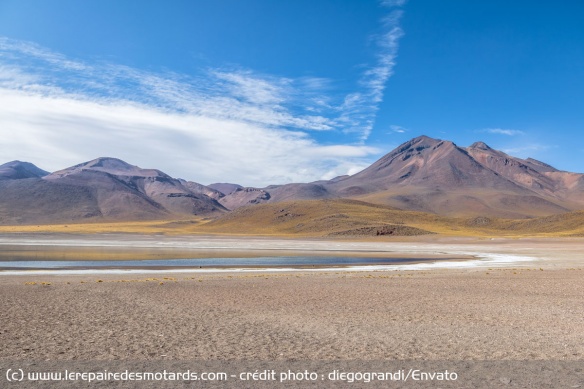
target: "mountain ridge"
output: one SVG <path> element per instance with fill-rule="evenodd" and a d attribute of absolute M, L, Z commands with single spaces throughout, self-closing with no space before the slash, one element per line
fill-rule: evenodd
<path fill-rule="evenodd" d="M 44 176 L 25 179 L 8 179 L 0 182 L 0 224 L 24 223 L 104 220 L 138 220 L 161 219 L 210 215 L 225 212 L 225 208 L 214 199 L 195 189 L 197 184 L 174 178 L 156 169 L 142 169 L 115 158 L 101 157 Z"/>
<path fill-rule="evenodd" d="M 219 183 L 206 186 L 195 182 L 174 178 L 158 169 L 143 169 L 116 158 L 101 157 L 51 173 L 45 171 L 28 162 L 13 161 L 0 166 L 0 223 L 31 223 L 53 221 L 100 220 L 138 220 L 217 215 L 249 205 L 287 201 L 346 198 L 411 211 L 429 212 L 445 216 L 523 218 L 546 216 L 584 209 L 584 174 L 561 171 L 541 161 L 517 158 L 492 148 L 484 142 L 476 142 L 467 147 L 460 147 L 453 142 L 422 135 L 405 142 L 356 174 L 308 183 L 295 183 L 280 185 L 270 185 L 264 188 L 243 187 L 236 184 Z"/>
<path fill-rule="evenodd" d="M 303 199 L 352 198 L 376 204 L 387 205 L 408 210 L 429 212 L 452 216 L 463 216 L 484 215 L 514 218 L 545 216 L 583 208 L 584 175 L 560 171 L 542 162 L 533 159 L 523 160 L 493 149 L 483 142 L 476 142 L 468 147 L 459 147 L 454 142 L 432 138 L 423 135 L 405 142 L 376 161 L 365 169 L 349 177 L 303 184 L 290 184 L 260 188 L 270 195 L 269 200 L 251 199 L 258 203 Z M 222 201 L 231 209 L 250 204 L 250 202 L 233 202 L 228 194 Z"/>

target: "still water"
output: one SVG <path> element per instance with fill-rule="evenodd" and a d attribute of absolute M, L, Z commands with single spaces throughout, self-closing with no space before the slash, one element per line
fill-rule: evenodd
<path fill-rule="evenodd" d="M 300 256 L 276 256 L 271 257 L 229 258 L 209 258 L 138 260 L 68 260 L 64 261 L 58 260 L 38 260 L 0 261 L 0 270 L 23 269 L 41 269 L 45 270 L 56 269 L 121 269 L 176 268 L 222 268 L 227 267 L 231 268 L 244 267 L 308 267 L 335 266 L 380 265 L 387 265 L 405 263 L 419 263 L 431 261 L 436 262 L 437 258 L 415 258 L 382 258 L 360 257 L 322 257 Z"/>

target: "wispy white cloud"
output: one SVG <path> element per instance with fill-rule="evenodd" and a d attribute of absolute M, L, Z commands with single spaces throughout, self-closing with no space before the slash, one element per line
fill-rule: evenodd
<path fill-rule="evenodd" d="M 254 104 L 277 107 L 286 100 L 286 90 L 293 81 L 285 78 L 274 78 L 271 80 L 264 79 L 257 77 L 251 72 L 214 72 L 214 73 L 217 79 L 226 81 L 226 88 L 232 96 L 236 97 Z"/>
<path fill-rule="evenodd" d="M 382 101 L 387 82 L 393 74 L 399 47 L 399 41 L 404 34 L 400 26 L 400 21 L 404 12 L 398 8 L 390 12 L 388 16 L 383 19 L 383 32 L 376 37 L 375 41 L 378 49 L 376 63 L 364 71 L 359 82 L 361 90 L 348 95 L 341 106 L 342 113 L 339 122 L 344 124 L 346 131 L 359 132 L 361 141 L 367 140 L 374 126 L 376 114 Z M 393 8 L 403 5 L 406 1 L 384 1 L 381 5 Z"/>
<path fill-rule="evenodd" d="M 155 106 L 172 111 L 199 114 L 220 118 L 234 119 L 272 126 L 285 126 L 303 130 L 333 130 L 335 122 L 328 117 L 317 113 L 323 110 L 322 101 L 327 100 L 312 88 L 302 89 L 307 79 L 293 80 L 281 77 L 265 76 L 242 70 L 220 70 L 211 69 L 198 77 L 190 77 L 173 73 L 157 74 L 119 65 L 109 64 L 89 64 L 70 60 L 33 44 L 18 42 L 3 38 L 0 43 L 1 64 L 6 68 L 11 68 L 14 74 L 9 77 L 0 76 L 0 82 L 8 78 L 13 85 L 7 86 L 5 80 L 2 86 L 27 90 L 43 88 L 46 95 L 79 94 L 78 98 L 103 99 L 124 99 Z"/>
<path fill-rule="evenodd" d="M 393 132 L 400 133 L 404 133 L 409 131 L 408 129 L 397 125 L 390 125 L 390 130 Z"/>
<path fill-rule="evenodd" d="M 493 134 L 498 134 L 510 136 L 513 136 L 522 135 L 526 133 L 520 130 L 507 129 L 495 128 L 489 128 L 487 129 L 481 130 L 481 132 L 485 132 Z"/>
<path fill-rule="evenodd" d="M 115 156 L 143 167 L 158 168 L 172 175 L 207 183 L 225 181 L 261 186 L 271 183 L 298 182 L 322 179 L 332 174 L 341 175 L 366 165 L 363 158 L 380 151 L 370 147 L 345 145 L 321 146 L 305 133 L 272 128 L 225 118 L 221 119 L 200 115 L 171 112 L 127 101 L 95 101 L 81 100 L 68 96 L 44 96 L 23 91 L 0 88 L 0 128 L 9 129 L 11 135 L 3 137 L 0 143 L 0 154 L 5 160 L 18 159 L 31 161 L 48 170 L 56 170 L 100 156 Z"/>
<path fill-rule="evenodd" d="M 236 68 L 209 69 L 196 76 L 172 73 L 156 73 L 111 63 L 78 61 L 35 44 L 0 37 L 0 128 L 9 130 L 12 136 L 0 138 L 0 154 L 4 160 L 14 159 L 29 160 L 48 170 L 55 170 L 99 156 L 114 156 L 144 167 L 157 167 L 175 176 L 207 183 L 221 180 L 259 186 L 267 184 L 317 180 L 355 173 L 368 165 L 369 159 L 381 151 L 363 144 L 373 129 L 376 114 L 388 80 L 392 76 L 402 31 L 399 25 L 402 11 L 398 9 L 405 1 L 382 1 L 381 6 L 390 7 L 390 13 L 382 22 L 382 32 L 374 38 L 377 54 L 374 63 L 364 68 L 355 91 L 341 97 L 334 89 L 334 81 L 323 77 L 279 77 Z M 315 140 L 315 131 L 337 131 L 357 136 L 354 144 L 321 145 Z"/>
<path fill-rule="evenodd" d="M 36 58 L 58 66 L 58 67 L 77 71 L 86 70 L 86 66 L 80 62 L 70 60 L 60 54 L 51 51 L 33 43 L 15 40 L 4 37 L 0 37 L 0 51 L 2 51 L 4 56 L 10 57 L 14 57 L 14 55 L 23 54 L 32 59 Z"/>
<path fill-rule="evenodd" d="M 0 45 L 0 127 L 11 133 L 0 140 L 0 155 L 7 161 L 13 159 L 29 160 L 48 170 L 56 170 L 100 156 L 114 156 L 144 167 L 159 168 L 172 175 L 207 183 L 218 181 L 233 181 L 248 185 L 262 186 L 266 184 L 317 180 L 358 171 L 367 166 L 367 158 L 381 151 L 362 145 L 321 145 L 310 135 L 311 131 L 333 130 L 336 121 L 322 114 L 335 110 L 321 90 L 328 87 L 328 80 L 321 78 L 290 79 L 259 75 L 249 71 L 235 70 L 211 70 L 199 79 L 176 74 L 156 74 L 114 64 L 89 64 L 73 61 L 33 45 L 2 39 Z"/>
<path fill-rule="evenodd" d="M 407 0 L 381 0 L 380 2 L 382 6 L 387 7 L 399 7 L 404 6 L 407 2 Z"/>

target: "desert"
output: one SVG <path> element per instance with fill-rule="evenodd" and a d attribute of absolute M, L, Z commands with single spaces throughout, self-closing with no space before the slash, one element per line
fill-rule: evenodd
<path fill-rule="evenodd" d="M 465 388 L 584 388 L 584 117 L 581 110 L 584 85 L 584 2 L 562 0 L 546 5 L 533 1 L 395 0 L 294 1 L 286 0 L 148 1 L 0 0 L 0 388 Z"/>
<path fill-rule="evenodd" d="M 266 373 L 249 387 L 274 387 L 268 377 L 305 373 L 278 384 L 303 388 L 307 378 L 322 387 L 367 385 L 373 371 L 407 386 L 408 374 L 431 374 L 421 387 L 469 387 L 582 385 L 584 276 L 584 225 L 580 199 L 582 175 L 559 171 L 538 161 L 517 159 L 477 142 L 468 148 L 423 136 L 410 140 L 359 174 L 314 183 L 248 188 L 232 184 L 204 185 L 171 177 L 157 169 L 143 169 L 114 158 L 100 158 L 49 174 L 31 164 L 16 161 L 3 165 L 0 183 L 0 284 L 3 349 L 0 362 L 8 367 L 24 363 L 28 370 L 106 371 L 203 369 L 230 372 L 226 380 L 206 383 L 226 388 L 249 384 L 255 370 Z M 53 385 L 93 385 L 89 382 L 76 380 Z M 147 385 L 163 384 L 173 388 L 176 382 L 149 380 Z M 126 386 L 143 387 L 130 379 Z"/>
<path fill-rule="evenodd" d="M 5 270 L 0 278 L 3 351 L 1 364 L 11 364 L 15 361 L 38 361 L 38 366 L 80 368 L 86 360 L 94 366 L 176 366 L 177 361 L 195 361 L 238 371 L 261 362 L 273 368 L 312 366 L 315 370 L 335 367 L 372 369 L 382 361 L 402 362 L 406 366 L 418 363 L 445 365 L 465 378 L 445 387 L 463 387 L 481 376 L 487 388 L 509 379 L 516 384 L 529 385 L 545 363 L 564 363 L 558 367 L 554 380 L 579 386 L 582 377 L 577 369 L 584 353 L 581 337 L 584 320 L 581 314 L 584 279 L 582 257 L 584 241 L 578 238 L 501 239 L 451 238 L 405 238 L 380 242 L 246 237 L 188 236 L 153 237 L 131 236 L 88 237 L 56 234 L 43 236 L 1 237 L 0 244 L 11 243 L 11 247 L 54 246 L 65 252 L 73 246 L 95 249 L 129 247 L 152 249 L 164 244 L 195 256 L 202 249 L 205 256 L 286 255 L 366 255 L 375 257 L 408 256 L 414 263 L 383 266 L 354 266 L 302 268 L 141 269 L 84 270 Z M 417 258 L 436 258 L 430 262 L 415 263 Z M 460 361 L 473 362 L 478 366 L 460 366 Z M 482 364 L 496 363 L 487 370 Z"/>

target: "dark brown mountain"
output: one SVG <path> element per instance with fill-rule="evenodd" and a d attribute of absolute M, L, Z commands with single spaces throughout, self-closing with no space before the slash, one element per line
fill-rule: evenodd
<path fill-rule="evenodd" d="M 208 215 L 224 212 L 225 208 L 216 201 L 202 193 L 189 189 L 192 185 L 173 178 L 158 170 L 150 169 L 142 169 L 113 158 L 100 158 L 41 177 L 17 180 L 12 179 L 0 181 L 0 224 L 98 220 L 134 220 L 172 218 L 199 215 Z"/>
<path fill-rule="evenodd" d="M 39 178 L 45 176 L 49 174 L 49 172 L 43 170 L 31 163 L 18 161 L 11 161 L 0 166 L 0 180 L 11 179 Z"/>

